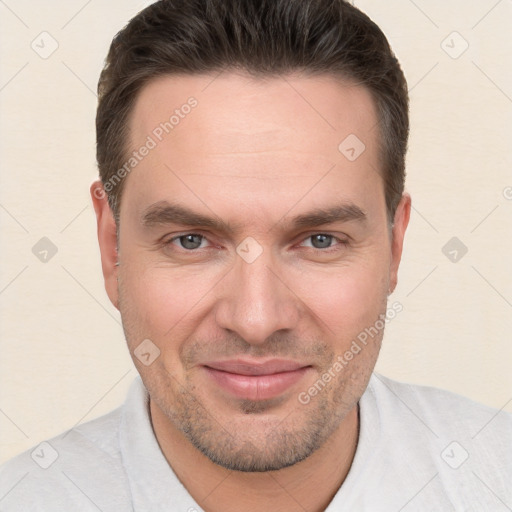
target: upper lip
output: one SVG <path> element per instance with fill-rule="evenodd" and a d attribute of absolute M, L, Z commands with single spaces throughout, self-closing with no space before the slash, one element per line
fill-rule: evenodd
<path fill-rule="evenodd" d="M 244 359 L 236 359 L 234 360 L 225 360 L 205 363 L 204 366 L 214 369 L 236 374 L 253 376 L 268 375 L 285 372 L 293 371 L 304 367 L 309 366 L 292 360 L 274 359 L 263 361 L 252 361 Z"/>

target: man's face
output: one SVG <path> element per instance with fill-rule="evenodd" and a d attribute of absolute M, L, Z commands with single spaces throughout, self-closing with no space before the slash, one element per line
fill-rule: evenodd
<path fill-rule="evenodd" d="M 146 144 L 150 135 L 156 144 L 128 176 L 123 193 L 119 226 L 119 268 L 102 256 L 110 299 L 120 310 L 131 354 L 145 340 L 151 356 L 133 358 L 152 399 L 152 414 L 160 415 L 213 461 L 232 470 L 257 471 L 283 468 L 308 457 L 351 417 L 356 417 L 357 405 L 374 367 L 382 337 L 382 329 L 340 370 L 335 364 L 361 332 L 383 319 L 389 290 L 394 287 L 408 211 L 407 197 L 401 201 L 392 233 L 387 217 L 380 159 L 376 110 L 367 89 L 343 84 L 331 77 L 299 78 L 295 76 L 258 80 L 228 72 L 217 77 L 203 75 L 160 78 L 149 83 L 139 95 L 131 119 L 130 147 L 135 150 Z M 180 110 L 179 120 L 168 133 L 154 130 L 192 97 L 198 102 L 194 108 Z M 317 383 L 327 371 L 331 373 L 330 382 Z M 307 393 L 316 382 L 320 391 Z"/>

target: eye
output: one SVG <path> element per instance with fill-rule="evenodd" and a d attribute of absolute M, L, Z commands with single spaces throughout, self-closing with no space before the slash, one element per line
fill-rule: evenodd
<path fill-rule="evenodd" d="M 334 243 L 345 245 L 347 243 L 332 235 L 320 233 L 309 236 L 301 244 L 307 246 L 317 249 L 328 249 L 332 247 Z M 309 246 L 306 242 L 310 241 Z"/>
<path fill-rule="evenodd" d="M 175 237 L 171 239 L 166 243 L 178 245 L 182 248 L 188 250 L 195 250 L 201 248 L 203 242 L 206 242 L 206 238 L 202 235 L 191 233 L 182 235 Z"/>

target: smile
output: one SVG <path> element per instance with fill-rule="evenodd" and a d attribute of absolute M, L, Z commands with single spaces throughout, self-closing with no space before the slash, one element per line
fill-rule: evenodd
<path fill-rule="evenodd" d="M 206 363 L 203 367 L 216 385 L 238 398 L 253 400 L 265 400 L 277 397 L 299 382 L 312 367 L 308 365 L 306 366 L 296 362 L 284 360 L 272 360 L 262 363 L 239 360 Z"/>

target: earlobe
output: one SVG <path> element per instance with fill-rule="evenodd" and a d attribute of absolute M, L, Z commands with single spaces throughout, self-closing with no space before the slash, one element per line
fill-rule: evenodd
<path fill-rule="evenodd" d="M 390 278 L 388 295 L 392 293 L 396 287 L 398 271 L 402 253 L 405 233 L 410 219 L 411 203 L 411 198 L 408 193 L 404 193 L 396 209 L 392 231 L 391 259 L 390 272 Z"/>
<path fill-rule="evenodd" d="M 108 202 L 107 195 L 103 187 L 101 180 L 97 180 L 89 187 L 97 221 L 97 233 L 101 256 L 102 271 L 104 278 L 106 291 L 113 305 L 118 309 L 117 265 L 118 258 L 117 243 L 117 232 L 116 225 L 113 213 Z"/>

